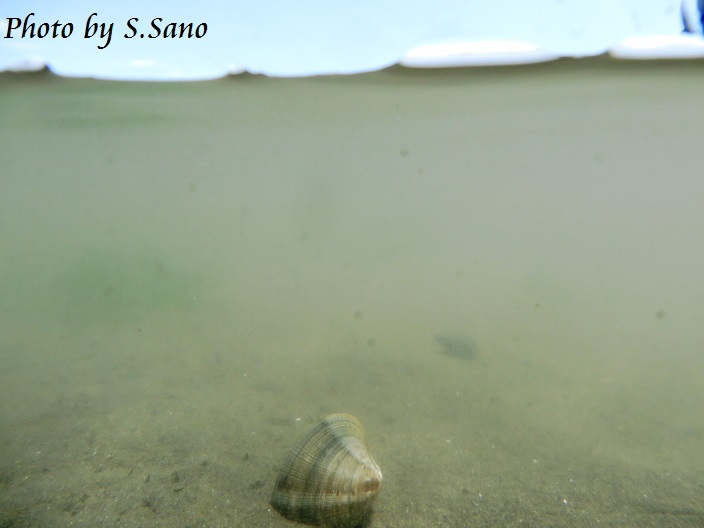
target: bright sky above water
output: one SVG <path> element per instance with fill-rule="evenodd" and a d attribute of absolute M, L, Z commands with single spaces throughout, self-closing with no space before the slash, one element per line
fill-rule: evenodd
<path fill-rule="evenodd" d="M 319 0 L 243 2 L 189 2 L 178 0 L 156 7 L 140 1 L 78 1 L 48 2 L 3 0 L 0 11 L 0 70 L 30 68 L 46 64 L 59 75 L 108 78 L 170 80 L 212 78 L 243 70 L 275 76 L 295 76 L 372 71 L 399 63 L 420 67 L 466 64 L 529 62 L 565 56 L 590 56 L 612 51 L 615 55 L 630 58 L 653 56 L 704 56 L 701 20 L 701 0 L 552 0 L 503 0 L 448 0 L 328 2 Z M 683 37 L 683 13 L 694 35 Z"/>

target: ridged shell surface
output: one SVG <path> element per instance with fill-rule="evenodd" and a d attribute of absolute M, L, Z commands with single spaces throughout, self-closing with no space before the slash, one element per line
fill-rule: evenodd
<path fill-rule="evenodd" d="M 301 438 L 289 453 L 279 473 L 270 502 L 279 513 L 290 520 L 313 525 L 340 528 L 362 527 L 370 517 L 374 499 L 381 486 L 382 474 L 368 450 L 364 429 L 358 419 L 346 414 L 334 414 L 327 417 Z"/>

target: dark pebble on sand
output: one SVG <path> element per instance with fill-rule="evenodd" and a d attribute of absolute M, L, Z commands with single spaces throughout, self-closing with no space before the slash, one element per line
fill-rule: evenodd
<path fill-rule="evenodd" d="M 441 352 L 446 355 L 457 358 L 467 360 L 475 359 L 477 352 L 477 344 L 470 338 L 465 336 L 455 335 L 435 335 L 434 340 L 442 346 Z"/>

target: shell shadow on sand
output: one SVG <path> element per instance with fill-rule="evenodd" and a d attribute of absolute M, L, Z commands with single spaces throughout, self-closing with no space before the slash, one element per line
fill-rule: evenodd
<path fill-rule="evenodd" d="M 474 360 L 477 354 L 477 346 L 474 340 L 466 336 L 442 334 L 438 334 L 433 337 L 437 343 L 441 345 L 441 352 L 445 355 L 465 360 Z"/>

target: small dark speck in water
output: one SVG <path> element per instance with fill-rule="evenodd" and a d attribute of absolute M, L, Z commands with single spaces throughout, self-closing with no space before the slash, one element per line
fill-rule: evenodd
<path fill-rule="evenodd" d="M 258 480 L 251 482 L 248 487 L 252 490 L 259 489 L 263 487 L 266 483 L 264 480 Z"/>
<path fill-rule="evenodd" d="M 465 336 L 455 335 L 435 335 L 434 338 L 436 342 L 440 344 L 442 348 L 441 352 L 446 355 L 466 360 L 471 360 L 475 358 L 477 354 L 477 346 L 473 339 Z"/>

